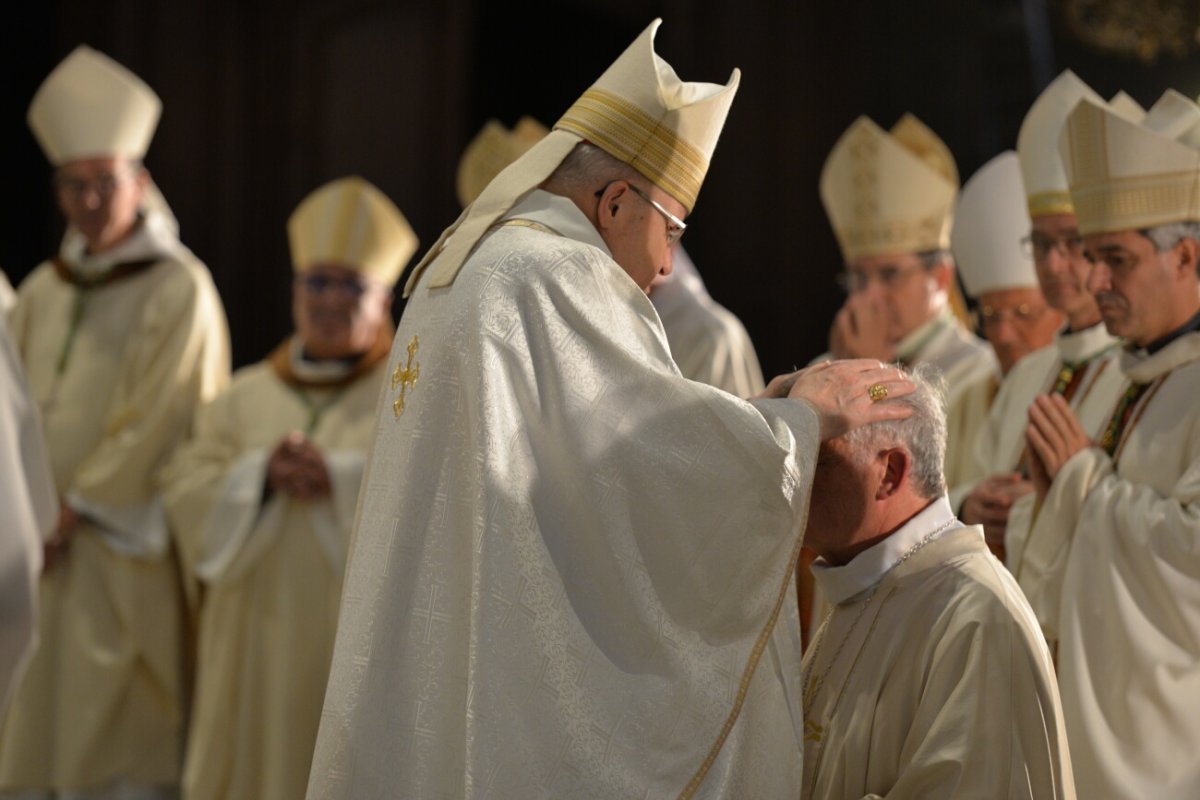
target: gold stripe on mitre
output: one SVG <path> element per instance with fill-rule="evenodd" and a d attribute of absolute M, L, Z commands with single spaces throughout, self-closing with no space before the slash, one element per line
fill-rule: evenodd
<path fill-rule="evenodd" d="M 1028 211 L 1031 217 L 1036 217 L 1057 214 L 1067 214 L 1074 213 L 1075 209 L 1070 194 L 1066 191 L 1046 191 L 1027 196 Z"/>
<path fill-rule="evenodd" d="M 1141 229 L 1182 221 L 1200 220 L 1200 170 L 1184 170 L 1172 172 L 1121 178 L 1111 178 L 1106 181 L 1074 186 L 1072 193 L 1081 235 Z"/>
<path fill-rule="evenodd" d="M 555 128 L 571 132 L 592 143 L 619 160 L 630 165 L 677 200 L 690 212 L 694 206 L 708 167 L 708 161 L 701 152 L 653 117 L 631 103 L 610 92 L 591 88 L 559 120 Z"/>

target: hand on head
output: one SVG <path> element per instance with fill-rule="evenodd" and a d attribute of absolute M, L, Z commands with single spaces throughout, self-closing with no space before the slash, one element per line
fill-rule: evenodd
<path fill-rule="evenodd" d="M 888 398 L 902 397 L 914 391 L 915 386 L 899 367 L 886 365 L 876 360 L 858 359 L 820 363 L 783 378 L 788 379 L 788 397 L 806 401 L 818 412 L 821 424 L 821 439 L 826 440 L 840 436 L 855 428 L 878 421 L 907 418 L 913 412 L 903 405 L 887 402 Z M 778 389 L 785 383 L 776 384 L 777 379 L 771 383 Z"/>

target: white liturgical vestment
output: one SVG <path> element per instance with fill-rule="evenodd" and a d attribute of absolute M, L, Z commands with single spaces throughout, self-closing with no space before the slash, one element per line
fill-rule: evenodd
<path fill-rule="evenodd" d="M 979 526 L 963 527 L 954 517 L 944 495 L 887 538 L 838 568 L 816 561 L 812 573 L 834 607 L 805 655 L 805 755 L 803 799 L 821 800 L 968 798 L 1057 800 L 1076 797 L 1051 657 L 1017 585 L 987 549 Z"/>
<path fill-rule="evenodd" d="M 764 380 L 755 349 L 743 324 L 735 315 L 712 298 L 690 257 L 680 246 L 675 249 L 672 273 L 660 284 L 655 285 L 650 295 L 667 337 L 672 356 L 684 377 L 721 388 L 739 397 L 747 398 L 764 390 Z"/>
<path fill-rule="evenodd" d="M 49 788 L 97 793 L 119 783 L 137 787 L 172 786 L 178 782 L 186 702 L 183 627 L 185 606 L 156 482 L 158 472 L 189 429 L 195 409 L 223 388 L 229 373 L 228 334 L 222 306 L 207 269 L 178 240 L 164 217 L 150 212 L 141 226 L 117 247 L 94 256 L 85 253 L 82 236 L 70 228 L 58 258 L 36 268 L 22 284 L 10 324 L 42 416 L 56 487 L 81 518 L 66 555 L 40 578 L 39 645 L 0 731 L 0 791 Z"/>
<path fill-rule="evenodd" d="M 1016 471 L 1027 472 L 1025 432 L 1029 421 L 1028 410 L 1037 394 L 1050 392 L 1059 387 L 1092 440 L 1099 440 L 1128 381 L 1119 364 L 1119 343 L 1101 323 L 1077 333 L 1060 333 L 1052 345 L 1032 353 L 1014 367 L 1001 389 L 986 428 L 975 449 L 975 463 L 989 474 Z M 1057 645 L 1058 612 L 1063 576 L 1073 528 L 1058 526 L 1050 513 L 1040 523 L 1035 494 L 1030 493 L 1013 504 L 1005 533 L 1005 561 L 1027 597 L 1053 653 Z M 1064 369 L 1073 371 L 1068 379 Z"/>
<path fill-rule="evenodd" d="M 399 325 L 367 470 L 345 583 L 338 636 L 307 797 L 322 800 L 380 797 L 441 798 L 796 797 L 800 786 L 799 635 L 793 580 L 819 437 L 817 417 L 808 405 L 788 400 L 746 401 L 679 375 L 651 302 L 611 257 L 598 234 L 572 201 L 535 189 L 476 248 L 451 286 L 430 290 L 423 278 Z"/>
<path fill-rule="evenodd" d="M 4 713 L 10 693 L 33 646 L 37 584 L 41 566 L 43 540 L 53 529 L 58 518 L 59 505 L 37 411 L 28 390 L 23 368 L 9 334 L 5 316 L 0 312 L 0 505 L 3 521 L 0 525 L 0 716 Z"/>
<path fill-rule="evenodd" d="M 1097 446 L 1079 452 L 1061 468 L 1039 513 L 1074 531 L 1063 580 L 1059 630 L 1058 668 L 1066 723 L 1081 797 L 1182 800 L 1200 797 L 1200 402 L 1200 333 L 1188 333 L 1153 354 L 1122 352 L 1119 363 L 1129 380 L 1147 387 L 1134 406 L 1113 458 Z"/>
<path fill-rule="evenodd" d="M 339 380 L 303 380 L 307 366 L 333 367 L 302 360 L 298 347 L 281 347 L 270 359 L 237 372 L 229 389 L 199 414 L 195 437 L 181 448 L 171 464 L 165 497 L 187 566 L 206 588 L 199 624 L 198 675 L 183 780 L 184 795 L 193 800 L 288 800 L 304 796 L 332 651 L 348 541 L 391 333 L 389 324 L 375 364 L 353 372 L 345 364 Z M 300 431 L 320 451 L 333 487 L 330 498 L 301 501 L 281 492 L 264 497 L 270 454 L 291 431 Z"/>

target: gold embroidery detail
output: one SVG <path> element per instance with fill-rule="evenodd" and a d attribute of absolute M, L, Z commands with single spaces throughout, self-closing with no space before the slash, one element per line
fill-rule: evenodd
<path fill-rule="evenodd" d="M 403 368 L 398 363 L 392 375 L 391 384 L 393 391 L 399 387 L 400 392 L 393 404 L 394 415 L 397 419 L 404 413 L 407 390 L 414 388 L 420 373 L 420 362 L 413 362 L 419 346 L 419 339 L 415 334 L 407 349 L 408 357 L 407 362 Z"/>
<path fill-rule="evenodd" d="M 812 720 L 805 720 L 804 725 L 804 741 L 821 742 L 824 736 L 824 727 Z"/>
<path fill-rule="evenodd" d="M 646 112 L 621 97 L 603 90 L 589 89 L 564 115 L 554 127 L 575 133 L 622 161 L 629 164 L 678 200 L 690 211 L 694 205 L 708 167 L 708 161 L 702 152 Z"/>

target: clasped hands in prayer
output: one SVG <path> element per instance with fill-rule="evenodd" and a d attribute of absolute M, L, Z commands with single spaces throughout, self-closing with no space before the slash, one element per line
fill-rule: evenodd
<path fill-rule="evenodd" d="M 895 345 L 888 339 L 888 317 L 882 298 L 864 291 L 849 296 L 835 317 L 830 333 L 830 351 L 837 359 L 874 359 L 884 362 L 894 362 L 897 358 Z"/>
<path fill-rule="evenodd" d="M 1039 503 L 1044 500 L 1055 477 L 1066 462 L 1079 452 L 1095 445 L 1065 399 L 1057 394 L 1038 395 L 1029 410 L 1029 424 L 1026 431 L 1029 456 L 1030 474 Z"/>
<path fill-rule="evenodd" d="M 280 442 L 270 456 L 267 471 L 267 489 L 272 492 L 281 492 L 301 501 L 320 500 L 332 494 L 332 485 L 325 462 L 318 448 L 299 431 L 292 431 Z"/>

